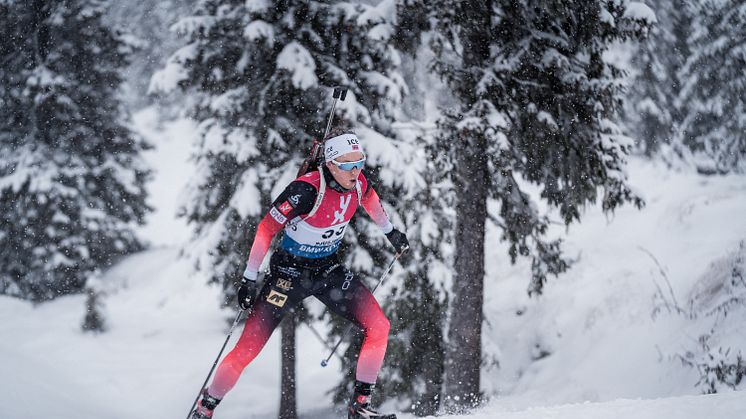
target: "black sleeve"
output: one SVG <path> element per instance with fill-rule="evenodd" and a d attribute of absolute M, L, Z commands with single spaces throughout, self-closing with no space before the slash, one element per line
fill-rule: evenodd
<path fill-rule="evenodd" d="M 318 192 L 314 186 L 306 182 L 296 180 L 290 183 L 280 195 L 276 199 L 272 205 L 289 220 L 301 215 L 309 213 L 313 209 Z"/>

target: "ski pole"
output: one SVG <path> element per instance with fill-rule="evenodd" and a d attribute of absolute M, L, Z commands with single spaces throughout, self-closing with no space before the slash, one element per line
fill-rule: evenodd
<path fill-rule="evenodd" d="M 334 113 L 335 108 L 338 100 L 344 101 L 346 97 L 347 92 L 347 88 L 344 88 L 339 86 L 335 86 L 333 90 L 333 99 L 334 99 L 331 110 L 328 120 L 324 135 L 322 138 L 322 142 L 325 139 L 329 132 L 333 121 Z"/>
<path fill-rule="evenodd" d="M 215 369 L 222 354 L 232 334 L 245 310 L 240 308 L 239 311 L 233 323 L 218 355 L 214 362 L 210 371 L 199 391 L 198 395 L 188 413 L 187 418 L 191 415 L 203 391 Z"/>
<path fill-rule="evenodd" d="M 335 353 L 337 349 L 347 335 L 351 330 L 354 325 L 350 323 L 330 353 L 327 358 L 321 361 L 321 366 L 325 368 L 328 364 L 328 362 Z M 408 249 L 406 246 L 401 253 L 397 253 L 379 280 L 376 286 L 372 291 L 373 294 L 382 283 L 387 276 L 394 264 Z"/>
<path fill-rule="evenodd" d="M 308 320 L 304 320 L 303 323 L 304 324 L 311 330 L 313 334 L 317 339 L 326 349 L 330 350 L 331 348 L 328 343 Z M 341 359 L 343 358 L 339 355 L 336 355 Z"/>

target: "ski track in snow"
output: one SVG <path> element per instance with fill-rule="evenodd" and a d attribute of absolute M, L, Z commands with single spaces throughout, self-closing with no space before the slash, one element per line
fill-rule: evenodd
<path fill-rule="evenodd" d="M 653 253 L 672 280 L 672 288 L 682 301 L 709 265 L 746 237 L 746 177 L 711 178 L 674 173 L 648 163 L 633 161 L 629 170 L 633 185 L 644 193 L 648 208 L 640 211 L 627 206 L 608 218 L 592 207 L 587 210 L 582 223 L 567 230 L 566 254 L 580 256 L 579 262 L 560 279 L 551 279 L 542 298 L 529 300 L 525 295 L 528 267 L 526 260 L 510 266 L 496 230 L 488 231 L 486 298 L 485 353 L 498 359 L 502 368 L 485 368 L 482 381 L 493 401 L 469 415 L 442 418 L 567 419 L 657 419 L 746 418 L 746 391 L 703 396 L 694 387 L 697 372 L 670 361 L 661 360 L 659 350 L 677 349 L 691 324 L 666 314 L 651 321 L 653 280 L 661 281 L 654 261 L 641 248 Z M 160 247 L 129 257 L 105 274 L 102 281 L 108 332 L 97 336 L 81 333 L 85 296 L 68 296 L 37 306 L 0 295 L 0 419 L 184 418 L 221 345 L 236 311 L 219 308 L 220 290 L 211 286 L 180 257 L 177 243 L 190 237 L 186 225 L 172 218 L 176 188 L 183 186 L 189 167 L 179 139 L 188 136 L 191 124 L 181 121 L 160 132 L 152 126 L 152 115 L 140 114 L 135 120 L 150 140 L 159 139 L 149 161 L 169 160 L 156 171 L 154 204 L 159 208 L 141 234 Z M 216 419 L 276 419 L 279 402 L 279 334 L 275 334 L 216 412 Z M 305 325 L 298 330 L 298 405 L 301 419 L 344 418 L 342 408 L 332 406 L 329 391 L 339 379 L 339 367 L 335 357 L 326 369 L 318 366 L 327 351 Z M 536 344 L 550 352 L 550 356 L 533 360 Z M 745 326 L 741 326 L 733 342 L 743 344 Z M 310 302 L 312 311 L 322 310 L 319 303 Z M 236 329 L 229 350 L 242 330 Z M 393 410 L 391 402 L 382 411 Z"/>

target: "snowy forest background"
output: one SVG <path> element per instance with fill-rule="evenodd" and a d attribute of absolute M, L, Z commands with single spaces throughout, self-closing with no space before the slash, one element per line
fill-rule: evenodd
<path fill-rule="evenodd" d="M 312 141 L 324 132 L 334 85 L 349 88 L 346 100 L 337 104 L 336 123 L 355 129 L 369 154 L 366 170 L 395 226 L 406 232 L 413 247 L 376 295 L 392 323 L 389 348 L 376 395 L 377 403 L 411 416 L 509 411 L 559 404 L 732 392 L 743 399 L 746 339 L 746 4 L 737 0 L 456 1 L 452 0 L 311 1 L 215 0 L 112 2 L 93 0 L 0 0 L 0 326 L 0 398 L 12 417 L 160 417 L 186 414 L 235 313 L 235 283 L 243 270 L 254 233 L 270 202 L 293 178 Z M 326 370 L 317 365 L 347 326 L 330 317 L 318 302 L 309 301 L 279 330 L 217 412 L 218 417 L 331 417 L 349 394 L 360 336 L 353 337 Z M 354 219 L 341 252 L 347 264 L 374 284 L 393 255 L 390 245 L 364 213 Z M 280 374 L 280 358 L 296 364 Z"/>

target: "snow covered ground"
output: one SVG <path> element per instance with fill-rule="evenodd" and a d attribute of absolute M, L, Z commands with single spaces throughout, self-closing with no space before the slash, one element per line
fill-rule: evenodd
<path fill-rule="evenodd" d="M 506 263 L 504 246 L 489 246 L 487 261 L 493 261 L 486 284 L 485 314 L 489 322 L 485 327 L 485 348 L 501 365 L 483 374 L 490 392 L 502 395 L 501 404 L 515 407 L 612 400 L 619 398 L 652 398 L 699 393 L 695 385 L 699 379 L 698 370 L 683 366 L 677 356 L 695 348 L 698 337 L 715 328 L 711 344 L 746 349 L 746 310 L 742 307 L 733 310 L 726 319 L 701 315 L 695 320 L 674 311 L 674 304 L 688 312 L 692 301 L 698 301 L 700 290 L 725 282 L 718 267 L 739 252 L 740 242 L 746 240 L 746 176 L 712 177 L 670 172 L 660 166 L 633 159 L 629 168 L 630 180 L 647 202 L 646 208 L 640 211 L 630 206 L 621 209 L 609 219 L 597 208 L 589 209 L 580 225 L 571 226 L 567 232 L 566 251 L 579 260 L 570 271 L 558 279 L 551 279 L 542 297 L 529 299 L 525 291 L 530 268 L 525 260 L 513 267 Z M 488 231 L 488 241 L 497 242 L 500 232 Z"/>
<path fill-rule="evenodd" d="M 702 396 L 687 396 L 648 400 L 640 399 L 631 400 L 623 399 L 601 403 L 586 403 L 562 405 L 547 407 L 533 407 L 518 411 L 512 411 L 502 410 L 499 403 L 468 416 L 443 416 L 442 419 L 454 419 L 467 417 L 471 419 L 624 419 L 699 419 L 722 418 L 742 418 L 746 413 L 746 394 L 742 392 L 730 392 L 732 393 Z"/>
<path fill-rule="evenodd" d="M 530 300 L 526 295 L 528 265 L 524 262 L 510 266 L 496 230 L 489 231 L 485 350 L 500 365 L 484 368 L 483 383 L 492 400 L 469 418 L 541 419 L 653 419 L 746 418 L 746 392 L 727 391 L 713 396 L 699 395 L 697 370 L 682 365 L 675 355 L 695 346 L 697 337 L 714 326 L 713 343 L 746 349 L 745 311 L 734 311 L 729 319 L 689 318 L 666 310 L 663 300 L 685 307 L 722 269 L 718 269 L 746 236 L 746 177 L 708 177 L 673 172 L 635 159 L 630 166 L 631 180 L 648 202 L 644 211 L 624 207 L 609 219 L 593 207 L 587 210 L 582 224 L 557 230 L 567 236 L 566 250 L 579 260 L 565 276 L 551 280 L 543 296 Z M 0 301 L 0 419 L 55 418 L 97 419 L 106 418 L 184 418 L 226 335 L 233 311 L 219 309 L 219 290 L 210 287 L 179 258 L 178 244 L 190 237 L 183 221 L 173 219 L 179 189 L 188 179 L 188 141 L 195 129 L 184 121 L 157 127 L 148 112 L 136 115 L 136 125 L 158 148 L 147 158 L 158 165 L 151 203 L 158 209 L 141 234 L 157 246 L 127 259 L 104 275 L 106 334 L 92 335 L 80 332 L 85 297 L 69 296 L 38 306 L 3 296 Z M 275 418 L 279 405 L 279 335 L 275 335 L 215 415 L 219 419 Z M 324 369 L 318 365 L 327 352 L 307 327 L 299 328 L 299 408 L 303 419 L 342 417 L 330 404 L 328 392 L 338 377 L 336 362 Z M 661 288 L 664 298 L 654 298 Z"/>

